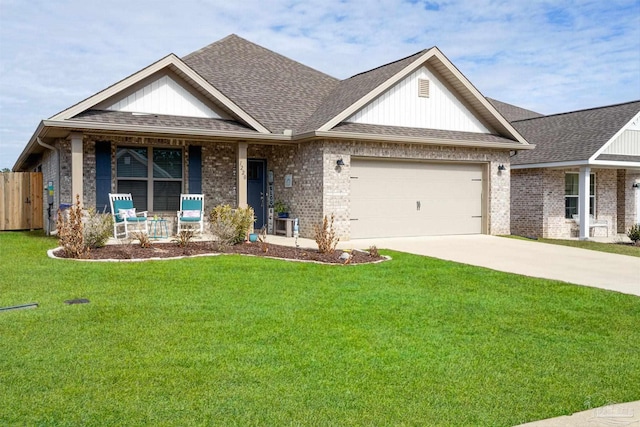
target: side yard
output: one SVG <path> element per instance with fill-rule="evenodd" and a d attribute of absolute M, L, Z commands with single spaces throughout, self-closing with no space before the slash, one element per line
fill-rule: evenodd
<path fill-rule="evenodd" d="M 58 243 L 37 233 L 0 233 L 0 308 L 38 301 L 39 308 L 0 312 L 0 425 L 483 425 L 506 426 L 567 414 L 612 403 L 640 400 L 640 298 L 608 291 L 515 275 L 430 258 L 386 251 L 394 260 L 380 264 L 355 266 L 325 266 L 234 255 L 181 260 L 110 264 L 48 259 L 45 251 Z M 66 305 L 64 300 L 87 297 L 89 304 Z"/>

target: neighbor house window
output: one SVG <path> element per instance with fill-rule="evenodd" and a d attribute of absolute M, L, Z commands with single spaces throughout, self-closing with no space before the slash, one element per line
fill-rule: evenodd
<path fill-rule="evenodd" d="M 579 204 L 579 173 L 565 173 L 565 218 L 571 219 L 575 215 L 579 214 L 578 206 Z M 590 186 L 589 209 L 589 214 L 594 216 L 595 208 L 595 174 L 590 174 Z"/>
<path fill-rule="evenodd" d="M 160 211 L 179 211 L 179 201 L 182 188 L 182 150 L 170 148 L 140 147 L 117 147 L 117 193 L 131 193 L 137 210 Z"/>

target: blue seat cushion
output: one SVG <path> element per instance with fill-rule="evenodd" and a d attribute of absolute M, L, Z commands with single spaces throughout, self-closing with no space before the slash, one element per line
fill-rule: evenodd
<path fill-rule="evenodd" d="M 194 200 L 188 199 L 182 201 L 182 209 L 180 210 L 197 210 L 201 211 L 202 209 L 202 201 L 200 200 Z"/>
<path fill-rule="evenodd" d="M 184 216 L 180 218 L 181 223 L 182 222 L 198 222 L 200 221 L 200 217 L 184 217 Z"/>
<path fill-rule="evenodd" d="M 147 218 L 142 216 L 141 217 L 135 216 L 137 217 L 130 217 L 126 218 L 126 221 L 129 222 L 142 222 L 146 221 Z"/>

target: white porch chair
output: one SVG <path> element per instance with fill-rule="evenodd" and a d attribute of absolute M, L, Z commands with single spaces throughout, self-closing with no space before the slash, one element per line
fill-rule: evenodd
<path fill-rule="evenodd" d="M 128 238 L 130 232 L 135 231 L 143 232 L 148 235 L 147 211 L 136 212 L 133 203 L 131 193 L 123 194 L 109 193 L 109 198 L 114 230 L 114 236 L 116 239 L 120 236 Z"/>
<path fill-rule="evenodd" d="M 589 226 L 590 230 L 599 227 L 604 227 L 606 230 L 607 238 L 609 235 L 609 230 L 608 221 L 606 220 L 596 220 L 594 216 L 590 214 L 589 217 Z M 578 227 L 580 227 L 580 222 L 579 215 L 575 214 L 571 216 L 573 220 L 574 220 Z"/>
<path fill-rule="evenodd" d="M 180 199 L 180 209 L 177 213 L 177 232 L 179 233 L 183 230 L 197 228 L 200 233 L 203 233 L 204 229 L 204 198 L 203 194 L 181 194 Z"/>

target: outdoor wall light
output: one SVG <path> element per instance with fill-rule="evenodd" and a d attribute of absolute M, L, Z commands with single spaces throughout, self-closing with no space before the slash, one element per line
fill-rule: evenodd
<path fill-rule="evenodd" d="M 506 167 L 502 164 L 498 166 L 498 171 L 501 172 L 506 170 Z"/>
<path fill-rule="evenodd" d="M 342 158 L 341 158 L 337 160 L 336 165 L 340 167 L 343 166 L 345 166 L 345 164 Z"/>
<path fill-rule="evenodd" d="M 633 188 L 640 188 L 640 183 L 637 183 L 637 182 L 633 184 L 632 187 Z"/>

